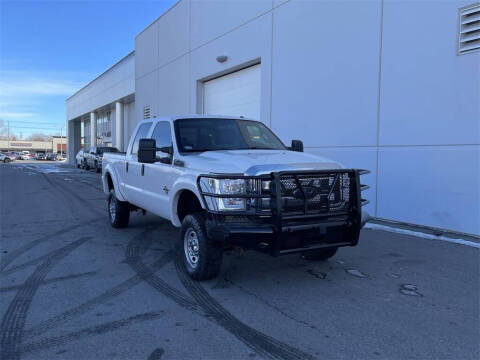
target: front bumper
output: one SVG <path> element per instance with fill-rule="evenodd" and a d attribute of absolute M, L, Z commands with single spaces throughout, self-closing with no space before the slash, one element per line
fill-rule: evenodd
<path fill-rule="evenodd" d="M 268 179 L 272 182 L 272 191 L 267 195 L 262 194 L 260 189 L 256 194 L 247 193 L 234 196 L 255 199 L 270 198 L 270 210 L 267 215 L 264 208 L 261 213 L 254 209 L 247 211 L 223 212 L 207 210 L 206 230 L 209 237 L 223 243 L 226 246 L 238 246 L 248 249 L 256 249 L 268 252 L 273 256 L 314 250 L 324 248 L 346 246 L 355 246 L 358 242 L 360 230 L 368 219 L 368 213 L 362 212 L 361 207 L 368 202 L 361 198 L 361 191 L 369 187 L 360 184 L 359 176 L 369 172 L 364 170 L 331 170 L 327 171 L 316 171 L 278 172 L 265 176 L 258 177 L 246 176 L 233 176 L 233 178 Z M 321 191 L 325 191 L 326 203 L 313 211 L 303 189 L 302 183 L 305 178 L 325 178 L 330 175 L 335 179 L 324 190 L 319 189 L 320 199 Z M 348 174 L 349 179 L 348 188 L 343 189 L 348 193 L 348 202 L 342 209 L 330 205 L 331 194 L 342 174 Z M 292 212 L 286 197 L 285 182 L 286 178 L 295 180 L 303 196 L 300 211 Z M 206 208 L 205 196 L 212 196 L 225 197 L 224 195 L 218 195 L 202 192 L 199 182 L 199 188 Z M 232 176 L 214 175 L 203 175 L 207 177 L 232 178 Z M 298 199 L 293 200 L 298 203 Z"/>

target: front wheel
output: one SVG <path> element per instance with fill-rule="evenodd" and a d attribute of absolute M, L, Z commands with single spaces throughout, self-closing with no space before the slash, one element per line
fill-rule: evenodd
<path fill-rule="evenodd" d="M 307 260 L 318 261 L 323 261 L 328 259 L 334 256 L 339 248 L 325 248 L 327 249 L 323 249 L 315 250 L 303 253 L 303 257 Z"/>
<path fill-rule="evenodd" d="M 108 214 L 110 225 L 114 228 L 123 228 L 128 226 L 130 214 L 130 208 L 128 202 L 124 202 L 117 199 L 115 195 L 114 190 L 111 190 L 109 194 L 108 201 Z"/>
<path fill-rule="evenodd" d="M 197 280 L 206 280 L 211 279 L 217 276 L 221 268 L 223 257 L 223 249 L 220 244 L 215 242 L 207 236 L 205 228 L 205 220 L 203 214 L 199 213 L 188 215 L 183 219 L 178 246 L 178 254 L 181 258 L 186 270 L 192 279 Z"/>
<path fill-rule="evenodd" d="M 99 167 L 97 162 L 95 162 L 95 170 L 97 173 L 101 172 L 101 168 Z"/>
<path fill-rule="evenodd" d="M 88 164 L 87 161 L 84 161 L 84 170 L 88 170 L 87 171 L 90 169 Z"/>

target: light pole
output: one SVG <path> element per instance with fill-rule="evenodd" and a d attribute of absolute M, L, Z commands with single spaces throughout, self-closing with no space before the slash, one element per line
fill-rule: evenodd
<path fill-rule="evenodd" d="M 63 125 L 61 128 L 61 145 L 60 143 L 61 147 L 61 158 L 63 158 Z"/>

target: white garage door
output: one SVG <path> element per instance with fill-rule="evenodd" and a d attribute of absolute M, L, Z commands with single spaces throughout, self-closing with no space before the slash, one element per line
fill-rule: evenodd
<path fill-rule="evenodd" d="M 212 80 L 204 82 L 204 101 L 203 112 L 206 114 L 228 115 L 235 116 L 243 116 L 258 119 L 260 118 L 260 87 L 261 83 L 260 76 L 260 65 L 256 65 Z"/>

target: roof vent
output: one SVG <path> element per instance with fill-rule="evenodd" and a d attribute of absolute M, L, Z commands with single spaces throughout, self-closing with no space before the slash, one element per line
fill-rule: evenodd
<path fill-rule="evenodd" d="M 459 10 L 459 25 L 458 48 L 458 53 L 463 54 L 475 51 L 480 50 L 480 3 L 472 5 Z"/>
<path fill-rule="evenodd" d="M 146 106 L 144 106 L 143 111 L 143 119 L 150 119 L 151 117 L 151 113 L 150 106 L 148 105 Z"/>

